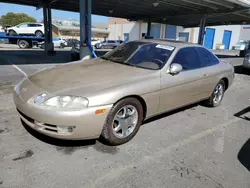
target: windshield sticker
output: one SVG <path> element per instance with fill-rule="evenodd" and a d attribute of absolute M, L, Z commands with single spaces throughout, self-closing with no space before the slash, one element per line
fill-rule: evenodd
<path fill-rule="evenodd" d="M 174 47 L 165 45 L 161 45 L 159 44 L 155 47 L 158 48 L 164 49 L 172 51 L 174 50 Z"/>

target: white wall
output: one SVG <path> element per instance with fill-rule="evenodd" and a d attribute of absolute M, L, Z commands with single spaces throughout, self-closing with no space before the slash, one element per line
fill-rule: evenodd
<path fill-rule="evenodd" d="M 130 41 L 134 40 L 138 40 L 139 38 L 139 23 L 130 23 L 126 24 L 123 24 L 123 33 L 129 33 L 129 39 Z"/>
<path fill-rule="evenodd" d="M 113 40 L 119 40 L 120 37 L 120 40 L 123 40 L 124 37 L 123 34 L 121 36 L 122 24 L 111 24 L 113 25 L 109 25 L 108 31 L 109 29 L 110 33 L 108 37 L 108 39 Z"/>
<path fill-rule="evenodd" d="M 226 26 L 210 26 L 205 28 L 210 28 L 215 29 L 215 33 L 214 40 L 213 49 L 217 48 L 216 47 L 216 44 L 222 44 L 223 37 L 224 33 L 225 30 L 232 31 L 232 34 L 230 44 L 230 49 L 240 40 L 241 30 L 241 25 L 230 25 Z M 179 34 L 178 32 L 189 32 L 189 42 L 196 43 L 198 43 L 199 27 L 193 28 L 193 37 L 191 37 L 192 32 L 192 28 L 185 28 L 185 29 L 181 27 L 177 27 L 177 37 Z M 249 39 L 250 37 L 250 29 L 249 31 Z M 193 40 L 190 39 L 193 38 Z"/>
<path fill-rule="evenodd" d="M 241 27 L 240 38 L 238 39 L 243 40 L 250 40 L 250 25 L 244 25 Z"/>
<path fill-rule="evenodd" d="M 129 33 L 129 39 L 130 41 L 134 40 L 138 40 L 141 39 L 142 33 L 147 33 L 147 23 L 141 23 L 141 33 L 139 33 L 140 31 L 140 24 L 139 22 L 135 23 L 131 22 L 132 23 L 116 24 L 110 24 L 108 30 L 109 28 L 110 33 L 108 39 L 113 40 L 118 40 L 120 35 L 120 39 L 123 40 L 124 40 L 124 33 Z M 165 34 L 161 33 L 165 31 L 162 28 L 161 31 L 160 36 L 162 36 Z"/>
<path fill-rule="evenodd" d="M 215 29 L 215 33 L 214 40 L 213 49 L 217 48 L 216 47 L 216 44 L 222 44 L 223 37 L 224 33 L 225 30 L 232 31 L 230 46 L 229 50 L 230 48 L 231 50 L 232 46 L 233 46 L 238 42 L 240 37 L 241 25 L 232 25 L 228 26 L 210 26 L 205 28 L 211 28 Z"/>

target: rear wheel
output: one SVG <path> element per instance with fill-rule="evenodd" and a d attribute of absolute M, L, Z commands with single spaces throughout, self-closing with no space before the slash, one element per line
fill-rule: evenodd
<path fill-rule="evenodd" d="M 219 106 L 223 99 L 225 90 L 225 82 L 222 80 L 220 80 L 220 81 L 216 86 L 212 94 L 209 98 L 209 99 L 205 101 L 205 104 L 210 107 L 215 107 Z"/>
<path fill-rule="evenodd" d="M 31 46 L 29 42 L 25 40 L 19 40 L 18 42 L 18 46 L 22 49 L 30 48 Z"/>
<path fill-rule="evenodd" d="M 135 136 L 139 129 L 142 123 L 143 119 L 143 109 L 141 104 L 137 99 L 133 98 L 125 98 L 114 105 L 107 117 L 101 136 L 107 144 L 112 145 L 118 145 L 123 144 L 129 141 Z"/>
<path fill-rule="evenodd" d="M 37 37 L 42 37 L 43 35 L 42 31 L 36 31 L 35 34 Z"/>

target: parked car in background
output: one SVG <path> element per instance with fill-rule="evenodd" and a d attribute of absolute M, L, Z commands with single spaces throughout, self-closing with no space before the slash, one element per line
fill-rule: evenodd
<path fill-rule="evenodd" d="M 95 48 L 100 49 L 107 49 L 107 48 L 111 49 L 116 48 L 116 47 L 121 45 L 123 42 L 124 41 L 118 40 L 107 40 L 105 41 L 104 41 L 100 43 L 95 44 Z"/>
<path fill-rule="evenodd" d="M 6 28 L 6 32 L 7 32 L 6 34 L 10 36 L 21 35 L 36 35 L 38 37 L 42 37 L 44 34 L 44 25 L 41 23 L 22 23 L 18 25 L 17 26 L 11 27 Z"/>
<path fill-rule="evenodd" d="M 72 47 L 76 45 L 74 44 L 78 44 L 80 41 L 77 39 L 65 39 L 66 43 L 67 41 L 67 46 L 64 47 Z"/>
<path fill-rule="evenodd" d="M 239 50 L 240 52 L 240 56 L 243 57 L 245 56 L 247 52 L 250 48 L 250 41 L 242 41 L 238 42 L 235 46 L 232 47 L 233 50 Z"/>
<path fill-rule="evenodd" d="M 100 40 L 92 39 L 91 42 L 91 44 L 93 47 L 97 44 L 102 42 Z"/>
<path fill-rule="evenodd" d="M 61 38 L 54 38 L 53 41 L 54 47 L 57 48 L 58 47 L 59 48 L 63 48 L 67 46 L 68 45 L 66 40 Z"/>
<path fill-rule="evenodd" d="M 59 38 L 53 38 L 54 49 L 55 48 L 63 48 L 67 46 L 67 41 L 65 39 Z M 38 43 L 38 47 L 39 45 L 43 50 L 45 47 L 45 45 L 43 41 L 42 43 Z"/>
<path fill-rule="evenodd" d="M 63 65 L 44 70 L 31 75 L 22 80 L 15 88 L 13 97 L 16 108 L 23 122 L 36 131 L 52 137 L 69 140 L 95 139 L 100 137 L 111 145 L 119 145 L 127 142 L 135 136 L 144 120 L 160 114 L 169 111 L 201 101 L 208 106 L 215 107 L 221 104 L 225 92 L 232 83 L 234 78 L 234 68 L 232 64 L 220 61 L 216 56 L 202 46 L 180 42 L 157 40 L 142 40 L 125 43 L 102 57 Z"/>
<path fill-rule="evenodd" d="M 248 52 L 245 57 L 243 63 L 243 71 L 247 70 L 248 72 L 250 69 L 250 52 Z"/>

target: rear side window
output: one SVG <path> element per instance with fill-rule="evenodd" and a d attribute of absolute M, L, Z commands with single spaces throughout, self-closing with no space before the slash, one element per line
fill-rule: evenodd
<path fill-rule="evenodd" d="M 183 48 L 178 51 L 172 63 L 176 63 L 182 65 L 184 71 L 190 70 L 197 69 L 202 67 L 202 65 L 199 58 L 198 54 L 195 47 L 186 47 L 188 48 Z"/>
<path fill-rule="evenodd" d="M 28 27 L 37 27 L 37 24 L 28 24 Z"/>
<path fill-rule="evenodd" d="M 199 55 L 200 59 L 201 62 L 203 67 L 205 67 L 215 65 L 219 63 L 219 60 L 208 50 L 204 48 L 198 47 L 197 46 L 197 51 Z"/>
<path fill-rule="evenodd" d="M 115 43 L 115 41 L 107 41 L 107 43 Z"/>

